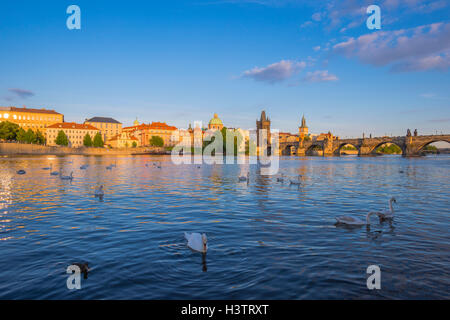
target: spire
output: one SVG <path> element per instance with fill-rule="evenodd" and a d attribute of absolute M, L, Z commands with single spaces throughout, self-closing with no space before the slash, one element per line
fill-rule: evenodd
<path fill-rule="evenodd" d="M 304 116 L 304 114 L 303 114 L 301 122 L 301 126 L 302 128 L 306 128 L 307 127 L 306 124 L 306 120 Z"/>
<path fill-rule="evenodd" d="M 266 115 L 264 109 L 261 114 L 261 120 L 264 121 L 266 120 Z"/>

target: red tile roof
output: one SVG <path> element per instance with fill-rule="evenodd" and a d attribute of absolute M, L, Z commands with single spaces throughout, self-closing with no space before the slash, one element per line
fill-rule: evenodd
<path fill-rule="evenodd" d="M 122 129 L 125 130 L 130 130 L 128 129 L 140 130 L 144 130 L 148 129 L 159 130 L 176 130 L 178 129 L 174 126 L 170 126 L 168 125 L 164 122 L 153 122 L 150 124 L 141 124 L 137 126 L 126 127 Z"/>
<path fill-rule="evenodd" d="M 96 131 L 100 130 L 91 125 L 87 124 L 80 124 L 72 122 L 65 122 L 63 123 L 57 123 L 49 126 L 46 128 L 54 128 L 59 129 L 57 128 L 66 129 L 73 129 L 92 130 L 98 130 Z"/>
<path fill-rule="evenodd" d="M 10 112 L 11 111 L 20 112 L 39 113 L 50 114 L 54 114 L 61 115 L 61 114 L 53 110 L 44 109 L 26 108 L 27 107 L 21 108 L 13 107 L 9 107 Z"/>

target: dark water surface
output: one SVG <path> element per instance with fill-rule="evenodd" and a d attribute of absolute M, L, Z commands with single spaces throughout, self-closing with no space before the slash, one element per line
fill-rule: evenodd
<path fill-rule="evenodd" d="M 238 165 L 188 165 L 174 166 L 168 157 L 135 156 L 131 157 L 85 157 L 81 156 L 56 157 L 0 157 L 0 299 L 259 299 L 450 298 L 450 156 L 436 156 L 412 159 L 397 157 L 283 158 L 280 162 L 281 172 L 291 176 L 303 174 L 303 185 L 298 187 L 280 183 L 273 177 L 260 175 L 257 165 L 251 165 L 249 185 L 236 181 L 241 169 Z M 387 209 L 387 201 L 392 195 L 397 198 L 396 216 L 392 225 L 374 220 L 370 229 L 363 227 L 350 229 L 334 226 L 336 215 L 351 215 L 364 219 L 367 211 Z M 80 290 L 68 290 L 66 269 L 71 263 L 88 261 L 92 269 Z M 183 231 L 207 232 L 209 250 L 204 263 L 201 255 L 187 249 Z M 366 268 L 373 263 L 381 267 L 381 290 L 368 290 L 366 286 Z M 50 165 L 68 175 L 73 170 L 75 178 L 72 182 L 63 181 L 41 169 Z M 104 184 L 106 194 L 102 202 L 93 196 L 94 188 Z M 152 166 L 154 159 L 163 161 L 161 170 Z M 108 171 L 104 167 L 116 161 L 118 166 Z M 26 169 L 26 175 L 16 175 L 18 169 Z M 87 170 L 78 169 L 83 164 L 90 164 Z"/>

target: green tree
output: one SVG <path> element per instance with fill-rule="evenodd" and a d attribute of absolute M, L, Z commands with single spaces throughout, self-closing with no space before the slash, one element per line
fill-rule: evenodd
<path fill-rule="evenodd" d="M 31 143 L 36 143 L 36 135 L 32 129 L 28 129 L 26 132 L 25 137 L 25 141 L 28 143 L 33 144 Z"/>
<path fill-rule="evenodd" d="M 36 137 L 36 143 L 39 144 L 44 145 L 46 142 L 45 136 L 43 134 L 40 130 L 37 130 L 35 135 Z"/>
<path fill-rule="evenodd" d="M 152 136 L 150 140 L 149 141 L 149 142 L 151 146 L 162 147 L 164 146 L 164 141 L 161 137 L 157 136 Z"/>
<path fill-rule="evenodd" d="M 104 145 L 104 143 L 101 135 L 100 132 L 96 132 L 98 133 L 94 136 L 93 145 L 95 147 L 103 147 Z"/>
<path fill-rule="evenodd" d="M 55 142 L 57 145 L 64 146 L 68 146 L 69 143 L 67 135 L 63 132 L 65 131 L 60 130 L 58 133 L 56 140 L 55 138 Z"/>
<path fill-rule="evenodd" d="M 91 147 L 93 146 L 93 142 L 91 137 L 88 132 L 87 134 L 86 132 L 86 136 L 85 134 L 83 141 L 83 145 L 86 147 Z"/>
<path fill-rule="evenodd" d="M 20 128 L 18 124 L 12 123 L 8 121 L 2 121 L 4 122 L 0 122 L 0 139 L 7 140 L 16 140 L 17 134 Z"/>
<path fill-rule="evenodd" d="M 133 141 L 132 146 L 132 148 L 136 148 L 137 146 L 137 145 L 136 141 Z"/>
<path fill-rule="evenodd" d="M 17 134 L 16 139 L 17 141 L 22 143 L 26 142 L 26 132 L 23 128 L 19 128 L 19 130 Z"/>

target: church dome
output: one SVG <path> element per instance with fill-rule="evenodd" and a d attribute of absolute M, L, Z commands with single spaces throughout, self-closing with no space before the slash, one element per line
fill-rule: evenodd
<path fill-rule="evenodd" d="M 223 124 L 221 120 L 222 119 L 219 119 L 217 114 L 215 113 L 213 118 L 209 121 L 209 125 L 216 125 L 223 126 Z"/>

